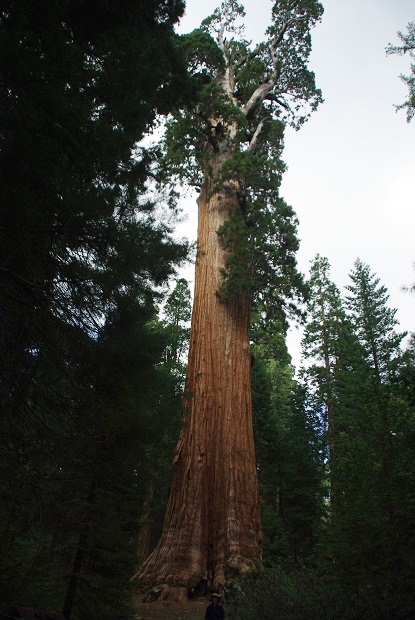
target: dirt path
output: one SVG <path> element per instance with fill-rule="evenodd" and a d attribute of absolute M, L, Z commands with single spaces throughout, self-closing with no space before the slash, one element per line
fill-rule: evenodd
<path fill-rule="evenodd" d="M 204 620 L 205 610 L 209 603 L 207 598 L 202 598 L 183 603 L 165 602 L 139 603 L 137 607 L 138 611 L 137 620 Z"/>

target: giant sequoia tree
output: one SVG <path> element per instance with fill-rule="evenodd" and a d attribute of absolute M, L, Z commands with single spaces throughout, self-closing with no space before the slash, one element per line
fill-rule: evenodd
<path fill-rule="evenodd" d="M 140 572 L 141 584 L 162 596 L 184 593 L 205 579 L 211 588 L 219 589 L 236 574 L 250 572 L 261 565 L 260 506 L 251 419 L 251 355 L 249 334 L 251 303 L 254 296 L 280 310 L 291 309 L 303 283 L 296 269 L 295 252 L 297 247 L 295 214 L 278 194 L 283 167 L 280 159 L 284 124 L 289 123 L 298 128 L 321 100 L 313 75 L 306 66 L 311 47 L 310 28 L 321 18 L 322 6 L 315 0 L 281 0 L 274 3 L 267 40 L 252 48 L 244 38 L 239 20 L 244 17 L 243 7 L 232 0 L 227 0 L 199 28 L 181 39 L 198 95 L 196 105 L 175 111 L 166 133 L 166 164 L 171 174 L 199 189 L 198 245 L 183 431 L 176 450 L 174 478 L 161 541 Z"/>

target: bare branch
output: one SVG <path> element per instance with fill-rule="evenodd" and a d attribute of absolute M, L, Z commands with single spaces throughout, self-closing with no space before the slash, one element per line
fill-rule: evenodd
<path fill-rule="evenodd" d="M 256 149 L 258 142 L 259 137 L 261 133 L 266 122 L 270 120 L 271 119 L 265 118 L 260 121 L 260 122 L 257 126 L 249 145 L 248 149 L 252 152 Z"/>
<path fill-rule="evenodd" d="M 271 92 L 275 85 L 275 81 L 272 77 L 269 81 L 262 84 L 256 89 L 244 107 L 244 112 L 247 118 L 249 119 L 254 117 L 256 112 L 260 106 L 262 102 L 266 99 Z"/>
<path fill-rule="evenodd" d="M 282 27 L 272 41 L 269 48 L 272 64 L 272 73 L 267 81 L 259 85 L 245 105 L 244 111 L 247 118 L 253 118 L 261 103 L 266 99 L 272 99 L 272 91 L 281 76 L 282 64 L 277 51 L 279 46 L 283 40 L 285 34 L 290 26 L 295 22 L 292 18 L 283 23 Z M 281 105 L 281 102 L 275 98 L 274 100 Z"/>
<path fill-rule="evenodd" d="M 290 19 L 285 22 L 282 26 L 279 32 L 274 38 L 273 42 L 271 44 L 271 48 L 275 50 L 281 43 L 285 34 L 288 29 L 295 21 L 294 19 Z"/>
<path fill-rule="evenodd" d="M 290 108 L 288 104 L 279 98 L 275 96 L 271 99 L 274 101 L 280 105 L 280 106 L 284 108 L 288 111 L 290 111 Z"/>
<path fill-rule="evenodd" d="M 218 35 L 218 44 L 224 55 L 225 57 L 225 42 L 224 35 L 225 29 L 225 25 L 222 21 Z"/>

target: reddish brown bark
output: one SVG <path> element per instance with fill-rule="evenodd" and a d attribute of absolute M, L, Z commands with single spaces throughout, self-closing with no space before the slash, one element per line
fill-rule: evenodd
<path fill-rule="evenodd" d="M 221 278 L 227 255 L 216 233 L 233 210 L 239 208 L 238 198 L 241 188 L 236 180 L 224 182 L 220 188 L 213 187 L 213 180 L 219 183 L 222 164 L 237 150 L 238 154 L 262 152 L 275 160 L 274 148 L 268 149 L 276 137 L 268 122 L 292 113 L 289 101 L 293 100 L 295 109 L 300 96 L 315 107 L 320 99 L 319 91 L 314 90 L 312 74 L 297 68 L 308 58 L 308 44 L 301 45 L 292 31 L 299 23 L 313 25 L 318 18 L 299 10 L 295 2 L 291 8 L 274 6 L 273 21 L 275 33 L 268 46 L 270 55 L 264 66 L 264 81 L 252 89 L 247 77 L 252 68 L 252 85 L 258 80 L 257 56 L 263 63 L 265 48 L 260 45 L 252 51 L 243 39 L 236 48 L 232 42 L 239 38 L 240 29 L 236 22 L 242 15 L 242 7 L 226 0 L 203 27 L 215 38 L 224 60 L 224 71 L 218 74 L 217 57 L 212 58 L 211 84 L 219 88 L 206 90 L 202 86 L 200 105 L 187 120 L 202 129 L 206 138 L 204 158 L 195 157 L 185 138 L 182 152 L 190 156 L 190 162 L 207 162 L 204 185 L 199 198 L 198 254 L 196 264 L 194 305 L 192 319 L 183 432 L 177 447 L 174 478 L 162 536 L 158 546 L 145 563 L 139 576 L 144 587 L 149 588 L 159 585 L 164 594 L 197 586 L 205 578 L 211 588 L 219 589 L 237 573 L 249 572 L 261 566 L 260 508 L 252 424 L 251 387 L 251 355 L 249 337 L 250 297 L 241 294 L 230 301 L 220 300 L 216 292 L 222 288 Z M 284 109 L 283 115 L 273 114 L 270 101 Z M 269 186 L 271 203 L 275 188 L 275 177 Z M 208 61 L 198 67 L 205 73 L 210 71 Z M 294 72 L 287 80 L 287 72 L 292 58 Z M 299 116 L 295 122 L 299 126 L 307 116 Z M 234 168 L 222 169 L 225 177 Z M 176 172 L 186 177 L 181 165 Z M 194 174 L 187 178 L 194 183 Z"/>
<path fill-rule="evenodd" d="M 220 301 L 216 293 L 221 284 L 221 270 L 225 261 L 225 253 L 216 234 L 218 229 L 238 203 L 236 184 L 230 183 L 212 195 L 211 183 L 208 178 L 198 200 L 199 212 L 198 245 L 187 379 L 187 395 L 184 406 L 184 426 L 174 460 L 174 477 L 161 541 L 144 565 L 139 576 L 145 589 L 160 586 L 161 596 L 170 596 L 173 589 L 181 588 L 183 593 L 207 579 L 209 588 L 220 590 L 235 574 L 249 572 L 261 566 L 260 506 L 252 425 L 251 384 L 251 352 L 249 339 L 250 299 L 242 295 L 229 302 Z M 213 173 L 221 164 L 220 154 L 213 156 Z"/>

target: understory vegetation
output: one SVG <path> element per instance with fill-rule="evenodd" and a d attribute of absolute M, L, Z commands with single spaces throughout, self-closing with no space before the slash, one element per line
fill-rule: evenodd
<path fill-rule="evenodd" d="M 387 620 L 401 618 L 412 618 L 412 606 L 407 597 L 402 599 L 399 592 L 394 591 L 392 585 L 386 590 L 363 585 L 355 591 L 351 591 L 332 567 L 303 567 L 283 566 L 278 569 L 270 569 L 259 575 L 247 577 L 236 582 L 226 592 L 226 617 L 232 620 L 243 618 L 247 620 L 281 620 L 300 620 L 306 618 L 310 620 L 358 620 L 362 618 L 369 620 Z"/>

